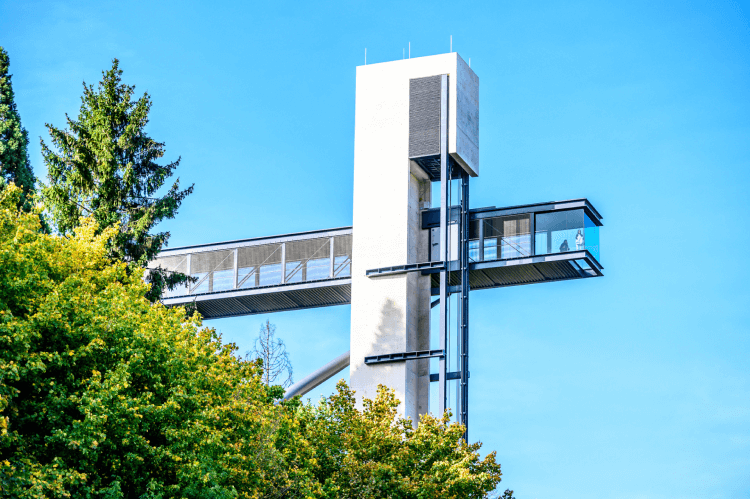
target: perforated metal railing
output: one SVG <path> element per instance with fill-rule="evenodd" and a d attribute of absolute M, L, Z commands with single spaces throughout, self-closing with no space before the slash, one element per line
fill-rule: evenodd
<path fill-rule="evenodd" d="M 164 298 L 206 294 L 237 290 L 281 286 L 289 284 L 331 280 L 350 277 L 351 268 L 352 238 L 351 228 L 346 228 L 286 235 L 268 238 L 246 240 L 165 250 L 148 267 L 155 268 L 160 267 L 168 271 L 179 272 L 197 278 L 196 282 L 165 293 Z"/>

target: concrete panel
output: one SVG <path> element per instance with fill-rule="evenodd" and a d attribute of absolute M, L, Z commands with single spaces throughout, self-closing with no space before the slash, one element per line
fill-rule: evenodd
<path fill-rule="evenodd" d="M 471 176 L 476 177 L 479 173 L 479 81 L 477 76 L 459 55 L 455 53 L 456 59 L 456 67 L 455 72 L 451 74 L 450 83 L 451 87 L 450 91 L 449 128 L 449 153 Z"/>
<path fill-rule="evenodd" d="M 457 54 L 444 54 L 435 56 L 358 67 L 356 81 L 352 274 L 350 382 L 360 404 L 363 397 L 375 398 L 378 383 L 393 388 L 401 402 L 400 413 L 415 420 L 428 409 L 428 361 L 372 365 L 364 365 L 365 356 L 429 348 L 429 277 L 413 273 L 368 279 L 365 270 L 395 265 L 429 261 L 427 231 L 421 230 L 419 208 L 429 200 L 429 182 L 421 170 L 408 160 L 409 79 L 442 74 L 455 74 Z"/>

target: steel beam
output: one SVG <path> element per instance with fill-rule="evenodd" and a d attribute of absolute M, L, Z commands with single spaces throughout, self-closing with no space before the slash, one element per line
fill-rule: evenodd
<path fill-rule="evenodd" d="M 443 358 L 445 354 L 444 349 L 437 349 L 433 350 L 426 350 L 405 352 L 385 354 L 365 357 L 364 362 L 367 365 L 415 360 L 438 357 Z"/>
<path fill-rule="evenodd" d="M 459 372 L 449 372 L 447 373 L 446 374 L 446 379 L 449 380 L 453 380 L 460 379 L 461 377 L 461 373 Z M 436 373 L 432 373 L 434 374 L 430 374 L 430 382 L 435 382 L 439 380 L 439 375 Z"/>

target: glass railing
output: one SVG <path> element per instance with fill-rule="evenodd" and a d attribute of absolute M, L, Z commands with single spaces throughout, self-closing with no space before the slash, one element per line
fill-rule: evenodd
<path fill-rule="evenodd" d="M 587 250 L 600 262 L 599 229 L 582 209 L 537 214 L 535 220 L 535 254 L 539 255 Z"/>
<path fill-rule="evenodd" d="M 530 215 L 516 215 L 503 217 L 484 218 L 471 222 L 469 233 L 469 260 L 474 262 L 516 258 L 531 256 Z"/>
<path fill-rule="evenodd" d="M 473 262 L 510 259 L 541 255 L 587 250 L 600 262 L 599 228 L 586 214 L 583 209 L 577 209 L 535 214 L 529 214 L 478 219 L 471 222 L 469 233 L 469 261 Z M 532 250 L 531 217 L 534 216 L 534 237 Z"/>

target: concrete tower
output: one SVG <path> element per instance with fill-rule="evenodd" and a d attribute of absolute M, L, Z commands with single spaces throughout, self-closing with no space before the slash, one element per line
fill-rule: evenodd
<path fill-rule="evenodd" d="M 478 77 L 456 52 L 439 55 L 357 67 L 354 165 L 350 383 L 361 403 L 362 397 L 374 398 L 378 383 L 393 388 L 401 401 L 400 412 L 415 421 L 428 410 L 430 382 L 428 359 L 378 365 L 364 365 L 365 356 L 430 349 L 430 277 L 416 272 L 373 278 L 366 276 L 366 270 L 390 266 L 430 261 L 430 232 L 421 228 L 420 212 L 431 204 L 431 182 L 440 180 L 441 162 L 451 168 L 464 170 L 471 176 L 478 176 Z"/>

